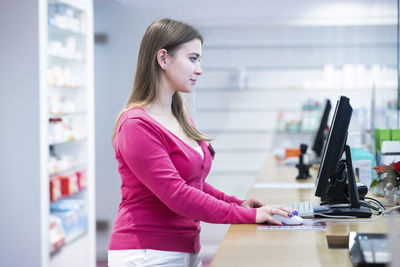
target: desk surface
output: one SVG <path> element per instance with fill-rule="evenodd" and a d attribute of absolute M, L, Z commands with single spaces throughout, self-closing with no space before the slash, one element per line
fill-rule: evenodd
<path fill-rule="evenodd" d="M 387 233 L 386 218 L 380 218 L 371 222 L 327 222 L 328 230 L 258 230 L 258 225 L 245 224 L 239 225 L 231 225 L 217 251 L 210 266 L 216 267 L 225 266 L 229 267 L 240 266 L 297 266 L 352 266 L 349 256 L 348 249 L 329 249 L 327 239 L 332 240 L 347 241 L 349 232 L 380 233 Z M 318 204 L 318 200 L 314 195 L 314 189 L 269 189 L 251 188 L 246 198 L 258 198 L 269 204 L 277 204 L 304 201 L 314 201 Z M 280 167 L 272 157 L 267 160 L 254 183 L 294 183 L 298 170 L 294 167 Z M 303 182 L 307 183 L 314 183 L 318 170 L 311 169 L 312 178 Z M 400 226 L 400 218 L 396 217 L 396 224 Z"/>

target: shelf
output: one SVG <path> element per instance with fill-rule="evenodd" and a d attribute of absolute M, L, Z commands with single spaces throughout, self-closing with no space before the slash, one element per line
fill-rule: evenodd
<path fill-rule="evenodd" d="M 291 135 L 309 135 L 314 133 L 311 131 L 307 132 L 301 131 L 292 131 L 294 132 L 288 131 L 277 131 L 273 129 L 199 129 L 203 132 L 207 134 L 270 134 Z"/>
<path fill-rule="evenodd" d="M 55 203 L 65 200 L 71 199 L 75 199 L 79 197 L 80 198 L 84 196 L 85 193 L 86 195 L 87 190 L 88 189 L 84 188 L 75 193 L 69 195 L 63 196 L 60 198 L 56 200 L 50 201 L 50 203 Z"/>
<path fill-rule="evenodd" d="M 78 63 L 84 63 L 85 61 L 82 57 L 82 59 L 74 57 L 70 57 L 61 55 L 57 55 L 49 54 L 48 55 L 49 58 L 53 58 L 59 60 L 68 61 Z"/>
<path fill-rule="evenodd" d="M 275 133 L 275 130 L 269 129 L 214 129 L 216 128 L 204 129 L 202 127 L 201 131 L 207 134 L 268 134 Z"/>
<path fill-rule="evenodd" d="M 206 49 L 221 50 L 230 50 L 228 49 L 238 50 L 242 49 L 247 50 L 253 50 L 276 49 L 304 49 L 327 48 L 378 48 L 376 47 L 383 48 L 396 48 L 397 46 L 396 42 L 392 42 L 370 43 L 359 42 L 355 43 L 337 43 L 315 44 L 307 44 L 309 43 L 301 44 L 206 44 L 203 49 L 208 50 Z"/>
<path fill-rule="evenodd" d="M 86 1 L 70 0 L 50 0 L 48 1 L 49 5 L 59 4 L 63 4 L 67 5 L 76 9 L 78 9 L 82 11 L 86 11 L 86 10 L 88 6 L 88 2 L 90 1 Z"/>
<path fill-rule="evenodd" d="M 218 153 L 228 153 L 239 154 L 246 153 L 259 154 L 263 154 L 263 155 L 269 152 L 271 150 L 264 148 L 217 148 L 216 146 L 216 151 L 218 151 Z"/>
<path fill-rule="evenodd" d="M 258 66 L 240 66 L 242 67 L 247 71 L 268 71 L 273 70 L 271 71 L 282 70 L 297 70 L 295 71 L 302 70 L 322 70 L 325 66 L 321 64 L 316 64 L 314 65 L 295 65 L 297 66 L 291 65 L 280 65 Z M 227 66 L 202 66 L 203 71 L 206 72 L 218 71 L 233 72 L 237 73 L 238 72 L 238 68 L 237 67 Z M 398 67 L 395 65 L 387 64 L 386 67 L 395 69 Z M 337 69 L 343 67 L 342 65 L 334 65 L 335 69 Z"/>
<path fill-rule="evenodd" d="M 285 135 L 309 135 L 315 133 L 312 131 L 275 131 L 276 134 Z"/>
<path fill-rule="evenodd" d="M 63 113 L 50 113 L 49 116 L 49 120 L 52 119 L 60 118 L 64 117 L 79 116 L 87 116 L 87 113 L 83 111 L 78 111 L 80 112 Z"/>
<path fill-rule="evenodd" d="M 255 177 L 260 173 L 258 171 L 250 170 L 212 170 L 209 175 L 223 175 L 238 176 Z"/>
<path fill-rule="evenodd" d="M 290 108 L 291 107 L 286 107 L 277 111 L 277 109 L 273 107 L 270 108 L 266 107 L 230 107 L 216 108 L 210 107 L 212 108 L 197 108 L 196 107 L 195 112 L 208 113 L 220 112 L 221 113 L 242 112 L 272 112 L 277 113 L 275 112 L 290 111 L 298 111 L 298 107 L 294 107 Z"/>
<path fill-rule="evenodd" d="M 66 244 L 54 253 L 51 254 L 50 259 L 51 261 L 49 266 L 54 267 L 88 266 L 92 266 L 91 262 L 85 253 L 86 253 L 88 247 L 91 243 L 90 233 L 84 233 L 74 240 Z"/>
<path fill-rule="evenodd" d="M 62 142 L 50 143 L 49 146 L 58 146 L 70 144 L 75 144 L 85 142 L 87 141 L 87 138 L 83 138 L 81 139 L 77 139 L 75 140 Z"/>
<path fill-rule="evenodd" d="M 280 86 L 272 87 L 250 86 L 245 89 L 235 86 L 230 87 L 196 87 L 195 92 L 197 94 L 213 92 L 257 92 L 261 91 L 264 92 L 275 93 L 284 91 L 295 92 L 348 92 L 353 93 L 358 92 L 356 93 L 363 92 L 371 92 L 373 87 L 368 87 L 355 89 L 351 89 L 337 88 L 339 89 L 331 88 L 315 88 L 293 87 L 289 87 L 285 86 L 285 87 Z M 380 92 L 385 91 L 392 91 L 395 89 L 392 87 L 379 87 L 375 90 Z"/>
<path fill-rule="evenodd" d="M 58 176 L 64 174 L 71 173 L 83 170 L 85 170 L 87 165 L 86 163 L 79 163 L 81 164 L 76 164 L 73 166 L 69 168 L 52 173 L 49 173 L 49 176 L 52 177 Z"/>
<path fill-rule="evenodd" d="M 59 248 L 55 251 L 50 253 L 51 258 L 52 257 L 56 257 L 59 253 L 63 251 L 63 249 L 67 248 L 72 244 L 75 242 L 79 241 L 79 239 L 82 239 L 89 234 L 88 233 L 87 231 L 83 231 L 75 234 L 71 237 L 69 238 L 68 242 L 66 242 L 63 246 Z"/>
<path fill-rule="evenodd" d="M 86 87 L 84 86 L 61 86 L 52 84 L 48 84 L 48 87 L 58 88 L 67 89 L 81 89 Z"/>
<path fill-rule="evenodd" d="M 49 31 L 49 39 L 53 39 L 54 38 L 50 38 L 50 36 L 53 37 L 62 37 L 74 35 L 76 37 L 85 37 L 85 33 L 79 31 L 75 31 L 67 28 L 61 28 L 55 25 L 49 24 L 48 25 Z"/>

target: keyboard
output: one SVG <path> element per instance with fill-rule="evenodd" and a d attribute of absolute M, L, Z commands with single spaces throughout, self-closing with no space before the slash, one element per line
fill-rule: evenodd
<path fill-rule="evenodd" d="M 300 217 L 305 218 L 314 218 L 314 203 L 312 202 L 306 201 L 308 202 L 299 202 L 284 204 L 287 206 L 297 211 L 298 212 Z"/>

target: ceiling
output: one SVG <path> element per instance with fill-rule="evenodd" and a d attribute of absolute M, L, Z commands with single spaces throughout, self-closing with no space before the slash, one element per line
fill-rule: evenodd
<path fill-rule="evenodd" d="M 200 1 L 184 0 L 94 0 L 94 5 L 115 5 L 120 6 L 125 9 L 129 9 L 163 17 L 172 17 L 176 19 L 180 19 L 201 26 L 225 26 L 248 25 L 252 26 L 261 25 L 283 25 L 386 25 L 390 25 L 397 24 L 397 0 L 277 0 L 204 0 Z"/>

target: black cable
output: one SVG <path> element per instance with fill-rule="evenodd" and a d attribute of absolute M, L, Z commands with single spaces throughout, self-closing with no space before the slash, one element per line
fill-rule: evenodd
<path fill-rule="evenodd" d="M 372 201 L 363 201 L 369 204 L 374 206 L 375 207 L 377 208 L 373 210 L 375 210 L 379 212 L 377 213 L 382 212 L 384 211 L 382 210 L 381 212 L 381 208 L 376 202 Z"/>
<path fill-rule="evenodd" d="M 375 199 L 370 197 L 365 197 L 363 198 L 368 199 L 375 202 L 384 210 L 386 210 L 386 209 L 383 205 L 382 203 Z"/>
<path fill-rule="evenodd" d="M 380 209 L 370 204 L 365 201 L 361 200 L 360 203 L 360 205 L 367 207 L 378 212 L 378 213 L 383 211 L 380 211 L 378 210 Z M 367 199 L 372 201 L 373 202 L 374 202 L 384 211 L 382 212 L 386 211 L 385 207 L 382 204 L 382 203 L 375 199 L 370 197 L 364 197 L 364 199 Z M 319 205 L 327 205 L 344 204 L 337 201 L 326 201 L 324 202 L 323 202 Z"/>
<path fill-rule="evenodd" d="M 364 201 L 361 201 L 360 199 L 360 206 L 362 206 L 366 207 L 370 209 L 372 209 L 376 211 L 379 211 L 380 208 L 378 208 Z"/>

